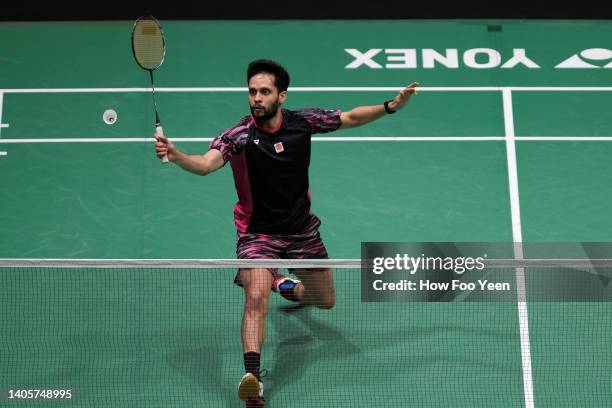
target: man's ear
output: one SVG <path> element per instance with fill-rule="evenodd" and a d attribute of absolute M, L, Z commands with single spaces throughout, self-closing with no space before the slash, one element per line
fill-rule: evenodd
<path fill-rule="evenodd" d="M 284 103 L 287 97 L 287 91 L 281 91 L 279 95 L 279 101 L 281 104 Z"/>

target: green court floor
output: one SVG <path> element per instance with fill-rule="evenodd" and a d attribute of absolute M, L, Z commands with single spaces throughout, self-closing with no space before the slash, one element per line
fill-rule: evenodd
<path fill-rule="evenodd" d="M 263 22 L 166 22 L 168 58 L 158 73 L 160 114 L 167 134 L 189 153 L 206 152 L 211 139 L 248 113 L 244 76 L 249 60 L 271 56 L 287 66 L 293 79 L 286 108 L 316 107 L 348 109 L 389 100 L 399 87 L 418 80 L 424 87 L 403 111 L 362 128 L 315 136 L 310 173 L 313 210 L 322 220 L 321 232 L 331 258 L 359 258 L 361 241 L 448 242 L 512 242 L 519 234 L 525 242 L 611 242 L 612 129 L 610 69 L 604 68 L 612 59 L 587 61 L 597 68 L 559 69 L 554 66 L 585 49 L 610 47 L 611 22 L 513 21 Z M 0 198 L 0 258 L 235 258 L 235 232 L 232 215 L 236 195 L 229 165 L 211 176 L 198 177 L 158 162 L 151 143 L 153 116 L 147 77 L 131 60 L 130 22 L 0 23 L 0 51 L 0 124 Z M 267 369 L 266 394 L 270 407 L 533 407 L 526 400 L 521 339 L 529 338 L 534 406 L 542 407 L 607 407 L 612 405 L 611 371 L 612 303 L 528 303 L 528 333 L 522 332 L 517 303 L 361 303 L 359 270 L 335 270 L 337 305 L 331 310 L 283 311 L 284 300 L 274 296 L 268 316 L 262 366 Z M 99 270 L 1 270 L 0 280 L 0 388 L 73 387 L 75 401 L 44 406 L 103 407 L 239 407 L 234 391 L 243 372 L 240 335 L 243 295 L 232 283 L 235 270 Z M 382 68 L 345 68 L 354 59 L 344 49 L 381 49 L 374 59 Z M 422 66 L 429 48 L 450 57 L 456 48 L 458 68 Z M 385 68 L 398 49 L 416 50 L 416 68 Z M 500 67 L 520 48 L 541 68 Z M 502 57 L 499 66 L 473 69 L 492 55 L 492 49 Z M 102 111 L 115 108 L 119 119 L 113 126 L 102 122 Z M 520 224 L 513 223 L 513 202 L 520 210 Z M 28 406 L 0 399 L 1 406 Z M 516 148 L 516 161 L 510 160 L 509 147 Z"/>

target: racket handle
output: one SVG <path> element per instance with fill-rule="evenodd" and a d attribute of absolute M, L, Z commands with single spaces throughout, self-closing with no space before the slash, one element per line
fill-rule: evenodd
<path fill-rule="evenodd" d="M 157 125 L 155 129 L 155 136 L 164 136 L 163 129 L 161 125 Z M 169 161 L 168 157 L 169 156 L 165 155 L 161 158 L 161 162 L 166 165 Z"/>

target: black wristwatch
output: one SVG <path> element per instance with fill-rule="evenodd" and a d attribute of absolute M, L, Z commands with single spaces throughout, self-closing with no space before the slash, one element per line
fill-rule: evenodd
<path fill-rule="evenodd" d="M 396 112 L 396 111 L 389 108 L 388 104 L 394 100 L 387 100 L 389 101 L 385 101 L 384 104 L 385 111 L 389 114 L 397 113 Z"/>

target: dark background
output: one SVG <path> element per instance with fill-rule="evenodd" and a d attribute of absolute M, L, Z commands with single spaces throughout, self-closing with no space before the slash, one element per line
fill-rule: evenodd
<path fill-rule="evenodd" d="M 603 1 L 587 0 L 579 1 L 571 0 L 552 2 L 534 0 L 530 2 L 522 1 L 500 1 L 487 3 L 482 2 L 427 0 L 350 0 L 303 0 L 299 1 L 261 0 L 250 1 L 238 0 L 195 1 L 175 0 L 147 2 L 91 0 L 33 2 L 25 0 L 5 2 L 0 8 L 0 21 L 25 21 L 29 20 L 44 21 L 79 20 L 132 20 L 144 14 L 151 14 L 160 19 L 423 19 L 506 19 L 612 19 L 612 2 L 608 0 Z"/>

